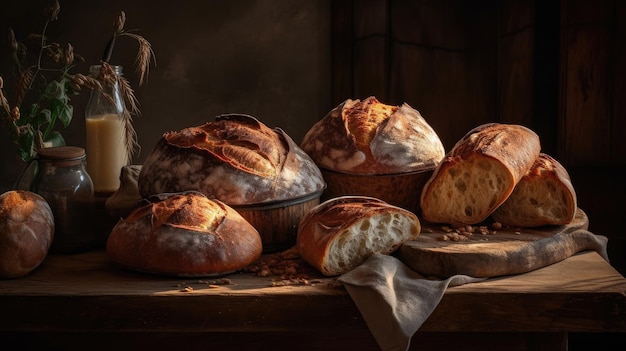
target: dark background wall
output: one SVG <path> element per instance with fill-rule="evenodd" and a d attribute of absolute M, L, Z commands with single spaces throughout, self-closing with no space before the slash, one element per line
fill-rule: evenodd
<path fill-rule="evenodd" d="M 330 109 L 330 2 L 326 0 L 289 1 L 277 0 L 147 1 L 100 0 L 96 1 L 60 0 L 61 9 L 57 21 L 52 22 L 48 30 L 48 38 L 61 44 L 71 43 L 77 53 L 85 57 L 86 61 L 71 72 L 88 74 L 89 65 L 98 63 L 113 29 L 113 24 L 120 10 L 126 13 L 126 29 L 134 29 L 150 41 L 156 56 L 156 66 L 151 67 L 148 82 L 140 87 L 133 65 L 138 43 L 128 38 L 118 39 L 111 63 L 124 65 L 125 76 L 130 80 L 139 101 L 142 114 L 134 120 L 142 150 L 132 162 L 141 163 L 163 132 L 199 125 L 222 113 L 244 113 L 253 115 L 272 127 L 281 127 L 298 143 L 307 129 Z M 0 12 L 0 72 L 5 81 L 5 94 L 12 95 L 12 71 L 6 32 L 11 26 L 20 40 L 31 33 L 40 33 L 44 22 L 44 11 L 50 0 L 5 1 Z M 4 128 L 0 132 L 0 156 L 5 166 L 0 171 L 0 190 L 7 190 L 15 180 L 22 166 L 11 143 L 7 141 L 7 133 Z M 82 94 L 73 98 L 74 118 L 70 126 L 63 134 L 68 144 L 84 146 L 84 107 L 89 94 Z"/>

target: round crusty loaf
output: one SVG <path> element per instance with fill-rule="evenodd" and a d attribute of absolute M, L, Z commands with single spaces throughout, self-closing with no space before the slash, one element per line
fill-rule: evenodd
<path fill-rule="evenodd" d="M 405 103 L 401 107 L 387 105 L 379 102 L 375 97 L 370 97 L 362 101 L 348 99 L 332 110 L 322 119 L 312 126 L 303 139 L 301 146 L 321 168 L 345 173 L 362 174 L 392 174 L 412 172 L 437 165 L 444 156 L 445 150 L 437 134 L 416 109 Z"/>
<path fill-rule="evenodd" d="M 296 145 L 290 137 L 279 128 L 271 129 L 252 116 L 235 114 L 217 116 L 215 121 L 202 125 L 164 134 L 142 166 L 138 179 L 139 192 L 144 197 L 161 193 L 195 190 L 231 205 L 256 204 L 273 201 L 294 199 L 321 191 L 325 185 L 320 170 L 306 153 Z"/>
<path fill-rule="evenodd" d="M 199 192 L 185 192 L 170 194 L 160 194 L 145 199 L 146 204 L 137 208 L 126 218 L 119 221 L 113 229 L 107 241 L 106 250 L 109 257 L 115 262 L 130 269 L 157 274 L 180 276 L 213 276 L 226 274 L 244 268 L 260 257 L 262 250 L 261 238 L 258 232 L 234 210 L 218 200 L 211 200 Z"/>
<path fill-rule="evenodd" d="M 474 128 L 458 141 L 435 170 L 423 189 L 420 200 L 420 204 L 423 218 L 429 222 L 450 224 L 455 226 L 476 224 L 484 220 L 507 199 L 520 179 L 530 168 L 539 155 L 541 147 L 538 135 L 528 128 L 520 125 L 489 123 Z"/>
<path fill-rule="evenodd" d="M 419 236 L 421 229 L 420 223 L 416 215 L 409 211 L 389 204 L 376 198 L 360 196 L 342 196 L 325 201 L 308 212 L 302 219 L 298 228 L 297 247 L 301 258 L 327 276 L 339 275 L 349 271 L 362 263 L 374 253 L 388 254 L 394 251 L 404 242 L 415 239 Z"/>
<path fill-rule="evenodd" d="M 577 197 L 569 175 L 565 168 L 556 159 L 542 152 L 531 168 L 522 178 L 506 201 L 493 212 L 493 219 L 506 225 L 521 227 L 536 227 L 546 225 L 562 225 L 570 223 L 573 219 L 577 208 Z"/>
<path fill-rule="evenodd" d="M 0 278 L 17 278 L 27 275 L 39 266 L 47 256 L 54 236 L 55 227 L 53 214 L 47 202 L 39 195 L 32 192 L 20 190 L 11 190 L 0 195 Z"/>

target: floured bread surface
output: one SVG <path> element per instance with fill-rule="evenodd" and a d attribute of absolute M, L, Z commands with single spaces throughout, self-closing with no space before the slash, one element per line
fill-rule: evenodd
<path fill-rule="evenodd" d="M 363 174 L 387 174 L 404 173 L 432 167 L 440 162 L 445 153 L 444 147 L 435 131 L 418 112 L 406 103 L 399 107 L 383 104 L 374 97 L 370 97 L 364 100 L 347 100 L 335 108 L 307 132 L 301 144 L 302 149 L 322 168 L 346 173 Z"/>
<path fill-rule="evenodd" d="M 298 229 L 297 246 L 302 258 L 325 275 L 330 276 L 340 275 L 358 266 L 374 253 L 388 254 L 394 251 L 404 242 L 416 239 L 419 235 L 421 228 L 418 218 L 411 212 L 388 204 L 375 198 L 356 196 L 345 196 L 326 201 L 310 211 L 301 221 Z"/>
<path fill-rule="evenodd" d="M 435 170 L 423 189 L 420 200 L 423 218 L 430 222 L 451 224 L 456 226 L 476 224 L 484 220 L 507 199 L 520 179 L 530 168 L 539 155 L 540 149 L 539 137 L 531 130 L 523 126 L 489 123 L 478 127 L 469 132 L 458 142 Z"/>
<path fill-rule="evenodd" d="M 182 193 L 162 194 L 148 198 L 144 204 L 136 209 L 126 218 L 119 221 L 113 229 L 107 241 L 106 252 L 113 261 L 131 269 L 158 274 L 181 276 L 208 276 L 225 274 L 245 267 L 260 257 L 262 250 L 261 237 L 254 227 L 229 206 L 217 200 L 211 200 L 199 192 L 186 192 Z"/>
<path fill-rule="evenodd" d="M 138 180 L 139 190 L 143 197 L 166 192 L 198 191 L 231 205 L 249 204 L 292 199 L 322 191 L 325 185 L 320 170 L 310 157 L 282 130 L 269 128 L 252 116 L 242 115 L 223 115 L 201 126 L 188 128 L 175 132 L 166 133 L 157 144 L 143 165 Z"/>
<path fill-rule="evenodd" d="M 562 225 L 570 223 L 573 219 L 577 209 L 577 197 L 569 176 L 566 170 L 557 160 L 542 152 L 531 169 L 522 178 L 516 186 L 513 192 L 505 202 L 493 212 L 493 218 L 497 221 L 510 226 L 529 227 L 536 227 L 544 225 Z"/>
<path fill-rule="evenodd" d="M 10 190 L 0 194 L 0 279 L 17 278 L 30 274 L 34 270 L 44 261 L 47 256 L 55 235 L 55 221 L 53 213 L 47 201 L 41 196 L 31 191 L 19 190 Z"/>

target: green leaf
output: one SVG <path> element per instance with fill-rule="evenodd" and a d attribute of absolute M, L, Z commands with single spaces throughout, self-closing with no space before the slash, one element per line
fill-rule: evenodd
<path fill-rule="evenodd" d="M 38 112 L 39 106 L 39 105 L 34 103 L 30 105 L 28 109 L 24 109 L 21 113 L 20 119 L 15 122 L 19 126 L 25 125 L 31 123 L 34 119 Z"/>
<path fill-rule="evenodd" d="M 66 93 L 65 84 L 65 79 L 61 79 L 61 81 L 55 80 L 49 83 L 46 87 L 45 96 L 51 99 L 51 100 L 56 99 L 60 100 L 66 103 L 70 100 Z"/>
<path fill-rule="evenodd" d="M 72 118 L 73 112 L 73 107 L 66 102 L 58 99 L 52 99 L 50 103 L 53 117 L 55 117 L 60 120 L 64 128 L 70 124 Z"/>
<path fill-rule="evenodd" d="M 52 146 L 63 146 L 65 145 L 65 141 L 61 134 L 57 131 L 52 131 L 46 140 L 44 140 L 44 142 L 51 143 Z"/>
<path fill-rule="evenodd" d="M 37 121 L 39 125 L 50 123 L 52 120 L 52 112 L 48 109 L 43 109 L 37 114 L 37 118 L 33 121 Z"/>
<path fill-rule="evenodd" d="M 20 149 L 20 155 L 23 160 L 28 160 L 35 156 L 35 137 L 33 128 L 28 128 L 28 130 L 19 134 L 16 139 L 16 142 Z"/>

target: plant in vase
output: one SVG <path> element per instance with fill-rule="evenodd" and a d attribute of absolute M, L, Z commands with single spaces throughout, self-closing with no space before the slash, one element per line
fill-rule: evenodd
<path fill-rule="evenodd" d="M 56 247 L 71 250 L 82 250 L 93 244 L 93 240 L 100 242 L 100 238 L 87 237 L 87 234 L 106 234 L 97 232 L 103 228 L 98 199 L 94 199 L 95 182 L 89 181 L 89 193 L 79 194 L 77 177 L 64 177 L 62 185 L 54 175 L 61 172 L 40 172 L 41 177 L 37 176 L 36 167 L 29 166 L 46 161 L 44 155 L 57 150 L 48 147 L 66 145 L 60 130 L 70 126 L 74 112 L 70 97 L 87 90 L 91 93 L 90 102 L 97 96 L 103 107 L 118 99 L 121 108 L 118 112 L 123 140 L 121 151 L 127 161 L 138 147 L 131 117 L 139 113 L 138 105 L 129 82 L 119 72 L 120 68 L 109 63 L 116 39 L 127 36 L 138 41 L 139 45 L 136 63 L 140 86 L 145 80 L 153 54 L 150 43 L 132 31 L 124 30 L 125 12 L 121 12 L 114 23 L 113 33 L 100 63 L 92 66 L 88 74 L 73 73 L 79 63 L 85 60 L 75 52 L 71 44 L 61 45 L 47 38 L 47 29 L 60 13 L 59 1 L 55 0 L 45 9 L 45 20 L 41 34 L 32 34 L 20 41 L 15 36 L 13 31 L 9 28 L 8 37 L 15 68 L 15 83 L 11 100 L 5 94 L 4 80 L 0 76 L 0 118 L 9 131 L 13 142 L 18 146 L 19 157 L 27 164 L 15 187 L 41 192 L 53 210 L 57 232 L 55 236 Z M 38 185 L 44 183 L 41 178 L 55 178 L 55 187 L 44 189 Z M 89 174 L 89 163 L 98 164 L 98 154 L 92 158 L 87 147 L 87 169 Z M 84 158 L 84 151 L 81 155 L 81 163 Z M 37 157 L 37 162 L 29 162 Z M 111 88 L 116 87 L 114 94 Z M 93 211 L 94 217 L 89 216 Z"/>
<path fill-rule="evenodd" d="M 26 162 L 37 156 L 37 151 L 45 147 L 66 145 L 60 130 L 68 127 L 72 120 L 74 112 L 70 96 L 80 94 L 84 87 L 93 92 L 99 92 L 106 99 L 113 99 L 107 92 L 107 87 L 115 84 L 119 85 L 125 104 L 122 116 L 126 138 L 125 146 L 129 158 L 138 148 L 135 131 L 132 124 L 132 116 L 139 113 L 138 105 L 129 82 L 122 76 L 115 73 L 115 67 L 109 63 L 117 37 L 131 37 L 139 42 L 139 50 L 135 61 L 140 85 L 144 84 L 150 64 L 154 57 L 150 43 L 140 35 L 124 29 L 125 13 L 122 11 L 114 23 L 114 32 L 105 49 L 105 53 L 96 74 L 72 73 L 78 63 L 84 62 L 84 58 L 76 53 L 70 43 L 62 45 L 49 39 L 46 34 L 49 25 L 58 18 L 60 10 L 59 2 L 55 0 L 45 8 L 45 21 L 41 34 L 30 34 L 22 40 L 17 40 L 12 29 L 8 31 L 9 44 L 15 66 L 15 83 L 11 100 L 5 94 L 4 81 L 0 75 L 0 117 L 4 125 L 9 131 L 13 142 L 17 145 L 20 158 Z"/>

